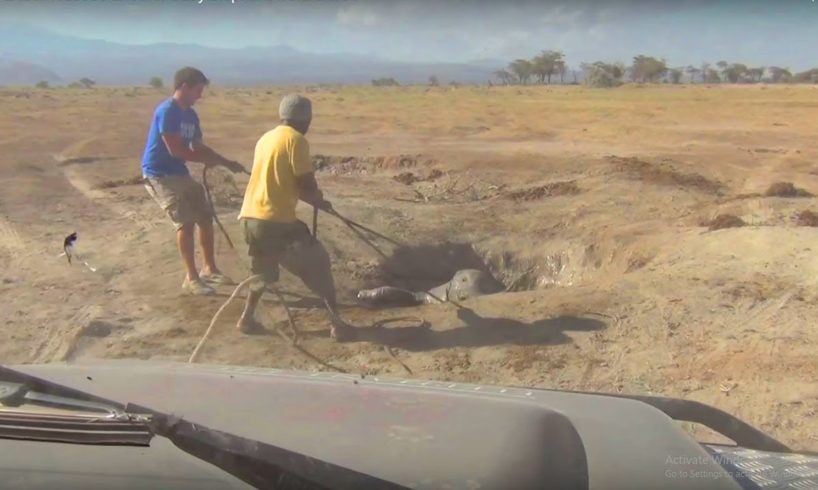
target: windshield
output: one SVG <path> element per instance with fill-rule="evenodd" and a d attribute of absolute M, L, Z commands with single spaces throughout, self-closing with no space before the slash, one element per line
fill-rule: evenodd
<path fill-rule="evenodd" d="M 818 231 L 818 148 L 814 143 L 816 8 L 811 1 L 434 2 L 430 1 L 258 2 L 246 0 L 194 0 L 158 2 L 3 2 L 0 6 L 0 255 L 0 362 L 6 366 L 118 360 L 347 373 L 354 377 L 378 377 L 670 397 L 702 402 L 733 415 L 793 448 L 818 448 L 818 393 L 810 321 L 818 312 L 815 273 Z M 143 401 L 137 383 L 123 403 Z M 687 426 L 703 442 L 713 436 Z"/>

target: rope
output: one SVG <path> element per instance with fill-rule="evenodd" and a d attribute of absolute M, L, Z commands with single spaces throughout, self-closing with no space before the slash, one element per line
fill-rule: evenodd
<path fill-rule="evenodd" d="M 210 334 L 219 317 L 224 310 L 235 298 L 241 290 L 243 288 L 253 281 L 262 279 L 262 276 L 258 275 L 252 275 L 240 283 L 238 285 L 228 299 L 217 311 L 213 317 L 208 328 L 202 337 L 189 358 L 187 363 L 193 363 L 197 358 L 200 351 Z"/>
<path fill-rule="evenodd" d="M 297 343 L 300 333 L 296 326 L 294 318 L 281 293 L 275 287 L 269 287 L 279 300 L 287 315 L 289 324 L 294 337 L 290 337 L 277 327 L 275 331 L 289 346 L 314 361 L 331 370 L 347 374 L 347 371 L 331 364 L 306 350 Z M 237 285 L 233 292 L 228 299 L 217 311 L 211 320 L 210 324 L 189 358 L 188 363 L 195 362 L 201 350 L 211 333 L 219 317 L 229 304 L 235 299 L 239 292 L 255 280 L 262 280 L 262 275 L 252 275 Z M 340 220 L 363 241 L 383 257 L 387 258 L 383 252 L 366 237 L 359 230 L 365 231 L 392 244 L 400 246 L 399 242 L 344 217 L 335 211 L 321 210 Z M 226 239 L 231 249 L 238 255 L 232 241 L 217 215 L 207 180 L 207 171 L 209 167 L 205 166 L 202 173 L 202 184 L 204 188 L 206 198 L 215 222 Z M 400 360 L 389 346 L 384 345 L 383 350 L 409 374 L 413 374 L 410 368 Z M 320 208 L 313 206 L 313 238 L 317 240 L 318 212 Z M 382 320 L 373 324 L 373 328 L 380 328 L 386 323 L 407 319 L 407 317 L 394 319 Z M 339 316 L 324 298 L 325 305 L 331 316 L 337 319 Z M 420 326 L 429 325 L 423 318 L 420 318 Z M 430 294 L 434 299 L 439 299 Z"/>
<path fill-rule="evenodd" d="M 215 207 L 212 200 L 210 189 L 207 182 L 207 172 L 209 168 L 208 166 L 204 166 L 202 174 L 202 182 L 205 192 L 205 196 L 209 205 L 211 209 L 211 213 L 215 222 L 225 237 L 231 249 L 235 250 L 234 245 L 226 230 L 222 224 L 215 210 Z"/>
<path fill-rule="evenodd" d="M 327 362 L 312 354 L 297 344 L 300 333 L 295 324 L 294 318 L 281 293 L 276 288 L 271 288 L 278 298 L 286 312 L 293 337 L 291 338 L 279 329 L 275 329 L 276 333 L 284 339 L 288 345 L 307 357 L 332 370 L 345 373 L 346 371 Z M 242 290 L 255 280 L 262 280 L 261 275 L 252 275 L 237 285 L 233 292 L 226 302 L 218 309 L 209 326 L 189 358 L 188 363 L 195 362 L 202 348 L 209 337 L 220 315 Z M 217 215 L 207 179 L 207 171 L 209 167 L 204 167 L 202 174 L 202 182 L 205 192 L 205 196 L 214 219 L 232 250 L 238 255 L 232 241 Z"/>

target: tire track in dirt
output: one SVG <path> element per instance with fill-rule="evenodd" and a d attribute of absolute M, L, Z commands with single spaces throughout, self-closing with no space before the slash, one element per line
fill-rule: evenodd
<path fill-rule="evenodd" d="M 149 218 L 142 215 L 138 212 L 120 204 L 113 199 L 110 193 L 100 189 L 96 189 L 86 180 L 79 176 L 76 172 L 69 168 L 64 168 L 63 173 L 67 181 L 78 191 L 84 196 L 91 201 L 104 201 L 106 207 L 123 218 L 136 224 L 142 232 L 146 232 L 154 228 L 161 223 L 159 220 Z"/>
<path fill-rule="evenodd" d="M 14 225 L 4 216 L 0 214 L 0 249 L 13 257 L 20 255 L 26 250 L 26 243 Z"/>
<path fill-rule="evenodd" d="M 102 314 L 102 308 L 97 305 L 86 305 L 80 309 L 63 324 L 57 324 L 49 330 L 48 337 L 37 346 L 31 356 L 34 363 L 41 363 L 65 361 L 73 357 L 81 334 L 86 325 L 94 318 Z"/>

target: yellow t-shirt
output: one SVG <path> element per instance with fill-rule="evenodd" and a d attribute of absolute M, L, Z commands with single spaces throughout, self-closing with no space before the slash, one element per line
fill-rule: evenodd
<path fill-rule="evenodd" d="M 250 178 L 246 190 L 239 218 L 252 218 L 287 223 L 297 221 L 295 210 L 298 202 L 298 190 L 295 177 L 314 172 L 310 157 L 309 145 L 305 137 L 290 126 L 281 125 L 264 134 L 258 141 L 255 147 L 254 160 Z"/>

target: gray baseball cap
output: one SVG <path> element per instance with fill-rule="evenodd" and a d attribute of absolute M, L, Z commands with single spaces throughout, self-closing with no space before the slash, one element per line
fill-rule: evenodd
<path fill-rule="evenodd" d="M 297 122 L 310 122 L 312 118 L 312 114 L 311 101 L 307 98 L 297 94 L 291 94 L 284 97 L 280 104 L 279 111 L 279 115 L 282 120 L 287 120 Z"/>

